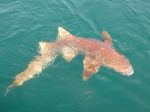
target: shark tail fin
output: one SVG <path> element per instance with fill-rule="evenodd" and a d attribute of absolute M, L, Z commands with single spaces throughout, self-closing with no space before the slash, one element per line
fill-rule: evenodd
<path fill-rule="evenodd" d="M 55 43 L 41 42 L 39 43 L 40 47 L 40 49 L 39 53 L 41 53 L 32 60 L 34 61 L 31 61 L 25 70 L 18 74 L 15 78 L 15 79 L 11 85 L 9 86 L 8 87 L 6 91 L 5 96 L 6 96 L 9 91 L 13 89 L 12 88 L 20 86 L 24 84 L 24 82 L 25 82 L 38 75 L 43 71 L 41 70 L 44 70 L 48 65 L 53 63 L 57 55 L 57 54 L 56 50 L 57 51 L 55 47 Z"/>
<path fill-rule="evenodd" d="M 4 96 L 8 96 L 7 95 L 10 91 L 12 89 L 16 86 L 15 85 L 14 83 L 9 86 L 8 87 L 7 89 L 6 87 L 6 91 L 4 95 Z"/>

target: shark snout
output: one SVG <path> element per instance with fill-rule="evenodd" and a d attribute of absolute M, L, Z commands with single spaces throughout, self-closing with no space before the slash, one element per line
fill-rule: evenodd
<path fill-rule="evenodd" d="M 130 67 L 127 72 L 126 75 L 129 76 L 133 74 L 134 72 L 133 68 L 131 67 Z"/>

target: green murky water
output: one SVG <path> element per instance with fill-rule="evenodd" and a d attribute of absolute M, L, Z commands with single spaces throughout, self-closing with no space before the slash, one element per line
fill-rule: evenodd
<path fill-rule="evenodd" d="M 150 61 L 150 31 L 150 2 L 143 0 L 64 0 L 8 0 L 0 0 L 0 111 L 3 112 L 150 112 L 150 73 L 149 69 Z M 57 35 L 57 26 L 62 26 L 69 30 L 73 34 L 87 38 L 90 37 L 101 40 L 103 39 L 100 33 L 103 29 L 109 31 L 113 38 L 115 48 L 129 58 L 134 68 L 135 74 L 130 77 L 125 77 L 109 69 L 103 67 L 98 73 L 89 80 L 85 82 L 82 79 L 81 73 L 83 68 L 82 63 L 84 56 L 80 55 L 73 59 L 72 63 L 68 63 L 60 57 L 58 57 L 54 64 L 50 66 L 39 76 L 27 82 L 21 87 L 16 88 L 4 97 L 4 95 L 6 88 L 13 80 L 17 73 L 18 73 L 25 69 L 27 65 L 38 53 L 38 42 L 42 40 L 45 41 L 52 41 L 56 39 Z"/>

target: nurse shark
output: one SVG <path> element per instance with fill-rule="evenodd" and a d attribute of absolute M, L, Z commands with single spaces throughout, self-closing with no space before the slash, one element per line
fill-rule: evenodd
<path fill-rule="evenodd" d="M 34 58 L 29 64 L 25 70 L 20 73 L 16 75 L 15 79 L 10 86 L 9 85 L 5 94 L 6 95 L 12 88 L 23 85 L 26 81 L 40 74 L 48 65 L 53 63 L 55 59 L 58 55 L 62 55 L 62 56 L 66 61 L 70 62 L 73 58 L 79 54 L 81 54 L 85 55 L 85 57 L 83 61 L 83 80 L 87 80 L 88 79 L 94 74 L 98 72 L 101 66 L 104 66 L 112 69 L 124 75 L 129 76 L 133 74 L 134 72 L 133 68 L 128 59 L 123 55 L 118 52 L 113 46 L 112 38 L 111 37 L 107 31 L 102 31 L 103 41 L 98 41 L 100 40 L 86 38 L 78 37 L 72 34 L 66 30 L 62 27 L 58 27 L 58 36 L 56 41 L 52 42 L 39 42 L 39 55 Z"/>

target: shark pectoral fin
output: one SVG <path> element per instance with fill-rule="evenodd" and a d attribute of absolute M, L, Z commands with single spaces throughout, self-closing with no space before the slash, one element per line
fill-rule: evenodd
<path fill-rule="evenodd" d="M 108 32 L 106 31 L 102 31 L 103 39 L 104 37 L 104 42 L 111 46 L 113 46 L 112 39 L 112 38 Z"/>
<path fill-rule="evenodd" d="M 83 75 L 83 80 L 85 81 L 89 79 L 92 74 L 90 71 L 84 70 Z"/>
<path fill-rule="evenodd" d="M 61 52 L 63 56 L 64 59 L 69 62 L 78 54 L 78 51 L 72 48 L 68 47 L 63 47 L 61 50 Z"/>
<path fill-rule="evenodd" d="M 84 80 L 85 80 L 89 79 L 91 75 L 98 72 L 100 70 L 98 70 L 102 64 L 101 60 L 101 56 L 95 56 L 97 57 L 93 56 L 95 57 L 91 56 L 86 56 L 83 62 L 84 66 L 83 79 Z"/>

